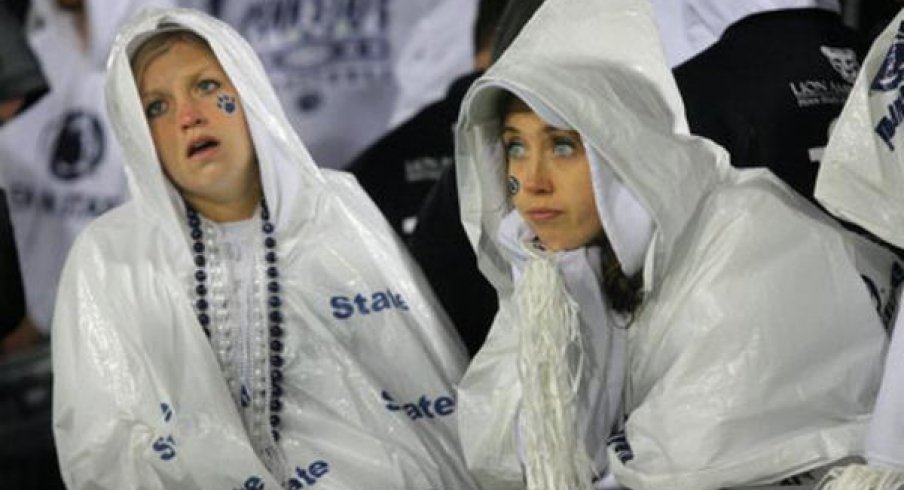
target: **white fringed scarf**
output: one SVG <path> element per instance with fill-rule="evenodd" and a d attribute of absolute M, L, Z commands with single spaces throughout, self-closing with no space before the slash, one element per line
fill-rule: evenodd
<path fill-rule="evenodd" d="M 820 490 L 904 490 L 904 472 L 895 469 L 857 464 L 834 467 L 829 471 L 816 488 Z"/>
<path fill-rule="evenodd" d="M 577 393 L 579 388 L 583 362 L 583 352 L 577 304 L 568 293 L 553 255 L 535 250 L 528 250 L 529 257 L 515 292 L 516 299 L 521 315 L 518 368 L 523 390 L 522 413 L 523 420 L 522 437 L 525 453 L 525 471 L 528 490 L 591 490 L 592 464 L 577 429 Z"/>

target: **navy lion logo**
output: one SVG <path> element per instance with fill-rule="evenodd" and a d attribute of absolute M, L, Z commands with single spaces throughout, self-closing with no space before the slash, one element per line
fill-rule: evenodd
<path fill-rule="evenodd" d="M 880 91 L 891 91 L 897 89 L 904 77 L 904 40 L 904 21 L 902 21 L 887 53 L 884 60 L 870 86 L 871 90 Z"/>
<path fill-rule="evenodd" d="M 98 117 L 92 113 L 76 110 L 64 114 L 51 130 L 56 130 L 50 145 L 50 170 L 53 175 L 60 179 L 68 181 L 75 180 L 91 173 L 98 167 L 104 157 L 105 145 L 105 137 L 102 125 Z"/>

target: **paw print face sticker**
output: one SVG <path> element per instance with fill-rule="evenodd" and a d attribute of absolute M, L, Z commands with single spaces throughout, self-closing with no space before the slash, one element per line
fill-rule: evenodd
<path fill-rule="evenodd" d="M 233 115 L 237 108 L 236 100 L 233 96 L 226 94 L 220 94 L 217 98 L 217 107 L 228 115 Z"/>
<path fill-rule="evenodd" d="M 516 177 L 509 175 L 507 181 L 509 194 L 513 196 L 519 192 L 520 188 L 520 181 Z"/>

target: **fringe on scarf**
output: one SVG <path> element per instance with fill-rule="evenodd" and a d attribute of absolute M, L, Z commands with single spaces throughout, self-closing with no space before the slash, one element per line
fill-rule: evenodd
<path fill-rule="evenodd" d="M 904 490 L 904 472 L 888 468 L 858 464 L 845 465 L 833 468 L 822 478 L 816 488 L 818 490 Z"/>
<path fill-rule="evenodd" d="M 518 367 L 523 389 L 522 414 L 524 418 L 522 437 L 525 453 L 525 470 L 528 490 L 591 490 L 592 465 L 577 429 L 577 397 L 583 360 L 577 304 L 568 294 L 553 257 L 535 255 L 529 259 L 516 293 L 521 316 Z"/>

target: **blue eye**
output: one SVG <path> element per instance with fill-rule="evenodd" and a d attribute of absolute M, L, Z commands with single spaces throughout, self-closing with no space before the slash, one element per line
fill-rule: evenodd
<path fill-rule="evenodd" d="M 163 101 L 159 100 L 155 100 L 148 103 L 145 107 L 144 111 L 147 119 L 153 119 L 163 114 L 166 109 L 166 105 Z"/>
<path fill-rule="evenodd" d="M 197 86 L 201 92 L 208 93 L 220 88 L 220 83 L 216 81 L 207 79 L 198 82 Z"/>
<path fill-rule="evenodd" d="M 511 141 L 505 144 L 506 157 L 510 160 L 514 159 L 523 158 L 526 153 L 526 147 L 522 142 L 518 141 Z"/>
<path fill-rule="evenodd" d="M 557 138 L 554 142 L 553 151 L 556 156 L 563 157 L 568 157 L 573 156 L 576 152 L 576 142 L 568 139 L 562 138 Z"/>

